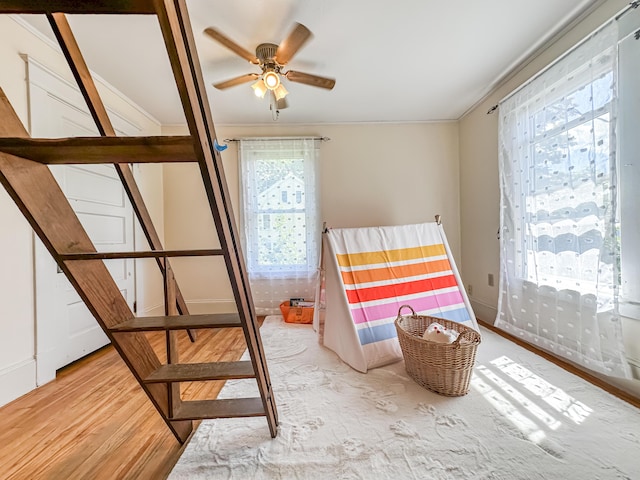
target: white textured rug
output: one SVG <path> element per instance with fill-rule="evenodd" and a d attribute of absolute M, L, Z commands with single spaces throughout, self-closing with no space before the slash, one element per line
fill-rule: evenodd
<path fill-rule="evenodd" d="M 640 479 L 640 411 L 545 360 L 484 329 L 469 394 L 463 397 L 444 397 L 422 388 L 406 375 L 403 361 L 361 374 L 342 363 L 334 353 L 318 345 L 316 335 L 310 326 L 285 324 L 280 316 L 268 317 L 261 330 L 278 408 L 280 425 L 277 438 L 271 439 L 265 418 L 209 420 L 200 425 L 169 478 L 173 480 L 236 479 L 537 479 Z M 229 381 L 220 394 L 225 397 L 258 395 L 254 381 Z"/>

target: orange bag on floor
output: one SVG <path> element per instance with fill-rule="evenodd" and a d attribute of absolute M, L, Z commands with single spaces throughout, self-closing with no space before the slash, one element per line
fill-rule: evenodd
<path fill-rule="evenodd" d="M 311 324 L 313 321 L 314 308 L 305 306 L 290 306 L 290 301 L 285 301 L 280 304 L 280 308 L 285 322 L 289 323 L 304 324 Z"/>

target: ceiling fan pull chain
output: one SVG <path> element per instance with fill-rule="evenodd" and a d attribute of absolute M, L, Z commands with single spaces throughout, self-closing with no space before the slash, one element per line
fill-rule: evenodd
<path fill-rule="evenodd" d="M 274 107 L 273 101 L 271 101 L 270 104 L 270 109 L 273 121 L 277 121 L 279 118 L 279 113 L 280 113 L 278 109 Z"/>

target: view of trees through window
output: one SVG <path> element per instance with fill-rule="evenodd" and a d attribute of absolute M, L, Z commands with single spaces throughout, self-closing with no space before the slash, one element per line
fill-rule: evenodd
<path fill-rule="evenodd" d="M 578 288 L 583 294 L 596 292 L 598 275 L 614 276 L 614 263 L 620 258 L 602 258 L 599 253 L 603 241 L 611 241 L 610 227 L 602 219 L 615 191 L 613 187 L 610 162 L 611 152 L 610 116 L 613 76 L 612 71 L 603 71 L 597 79 L 572 86 L 566 94 L 552 98 L 554 88 L 550 88 L 549 97 L 554 99 L 542 101 L 543 106 L 530 113 L 528 127 L 532 133 L 530 144 L 523 147 L 529 149 L 527 170 L 522 175 L 524 202 L 526 206 L 522 244 L 525 253 L 523 278 L 539 285 L 547 285 L 557 288 Z M 574 79 L 583 78 L 576 72 Z"/>

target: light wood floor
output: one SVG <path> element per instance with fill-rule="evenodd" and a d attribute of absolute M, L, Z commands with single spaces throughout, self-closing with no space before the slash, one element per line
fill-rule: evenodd
<path fill-rule="evenodd" d="M 112 347 L 105 348 L 60 371 L 56 380 L 33 391 L 0 409 L 0 480 L 164 480 L 179 458 L 182 448 L 150 403 L 129 371 Z M 196 344 L 189 343 L 186 333 L 180 335 L 181 361 L 209 360 L 237 360 L 245 350 L 245 342 L 239 329 L 200 330 Z M 221 382 L 193 383 L 182 392 L 185 398 L 214 398 L 222 386 Z M 597 385 L 597 381 L 563 362 L 552 357 L 548 359 Z M 160 356 L 164 350 L 164 335 L 150 334 L 152 344 Z M 604 385 L 598 385 L 640 408 L 640 401 Z M 546 357 L 547 355 L 525 344 L 524 346 Z M 519 343 L 517 339 L 498 331 L 503 336 Z"/>
<path fill-rule="evenodd" d="M 60 371 L 55 380 L 0 408 L 0 480 L 108 480 L 164 480 L 180 457 L 182 447 L 170 431 L 119 356 L 110 345 Z M 197 343 L 191 344 L 185 332 L 180 334 L 180 361 L 236 361 L 247 348 L 240 328 L 216 330 L 199 330 Z M 183 398 L 215 398 L 223 382 L 200 382 L 184 386 Z M 164 334 L 150 332 L 149 337 L 159 356 L 164 357 Z"/>

